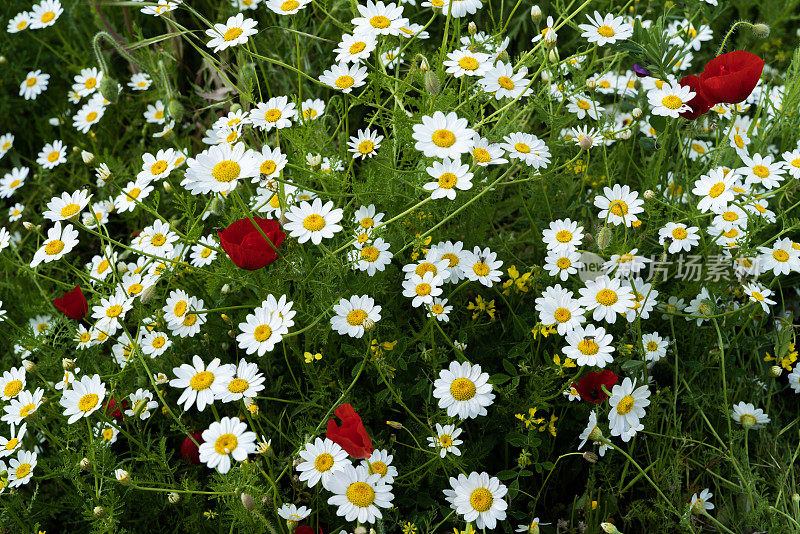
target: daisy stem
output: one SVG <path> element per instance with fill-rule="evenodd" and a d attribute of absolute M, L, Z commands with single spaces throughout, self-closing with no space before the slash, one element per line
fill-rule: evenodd
<path fill-rule="evenodd" d="M 720 354 L 720 366 L 722 382 L 722 388 L 724 407 L 725 418 L 727 422 L 728 432 L 728 448 L 731 449 L 732 429 L 731 418 L 728 413 L 729 407 L 727 391 L 726 373 L 725 366 L 725 356 L 721 332 L 716 318 L 711 318 L 717 334 L 717 338 Z"/>
<path fill-rule="evenodd" d="M 559 461 L 563 458 L 576 455 L 583 456 L 583 452 L 573 452 L 561 455 L 557 458 L 540 487 L 534 500 L 531 509 L 535 510 L 542 492 L 548 481 L 550 477 L 554 471 Z"/>
<path fill-rule="evenodd" d="M 671 511 L 681 518 L 682 516 L 678 510 L 673 505 L 671 500 L 666 497 L 661 490 L 652 480 L 636 461 L 625 451 L 609 440 L 608 444 L 613 448 L 624 456 L 641 474 L 657 492 L 662 499 L 668 504 Z"/>
<path fill-rule="evenodd" d="M 735 534 L 733 531 L 728 528 L 718 520 L 708 513 L 708 511 L 704 510 L 703 512 L 703 516 L 709 519 L 719 528 L 725 532 L 729 533 L 730 534 Z"/>
<path fill-rule="evenodd" d="M 94 448 L 92 428 L 88 418 L 84 418 L 86 423 L 89 435 L 89 447 L 91 452 L 92 460 L 92 466 L 91 464 L 94 480 L 95 492 L 95 496 L 98 501 L 100 497 L 99 493 L 99 484 L 96 467 L 96 457 Z"/>

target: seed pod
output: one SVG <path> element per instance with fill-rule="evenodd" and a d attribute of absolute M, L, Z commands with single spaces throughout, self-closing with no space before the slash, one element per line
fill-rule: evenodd
<path fill-rule="evenodd" d="M 598 455 L 593 452 L 589 451 L 588 451 L 583 454 L 583 459 L 592 464 L 596 463 L 599 459 Z"/>
<path fill-rule="evenodd" d="M 770 34 L 770 28 L 767 24 L 759 23 L 752 26 L 752 30 L 756 37 L 761 38 L 767 38 Z"/>
<path fill-rule="evenodd" d="M 248 511 L 252 511 L 255 509 L 256 503 L 254 499 L 251 495 L 246 493 L 242 493 L 240 497 L 243 505 Z"/>
<path fill-rule="evenodd" d="M 118 99 L 120 91 L 120 87 L 119 83 L 108 75 L 108 73 L 104 73 L 104 76 L 100 83 L 99 90 L 101 95 L 107 100 L 112 103 L 116 103 Z"/>
<path fill-rule="evenodd" d="M 596 240 L 599 249 L 603 250 L 609 246 L 611 242 L 612 238 L 612 231 L 608 226 L 604 226 L 599 232 Z"/>

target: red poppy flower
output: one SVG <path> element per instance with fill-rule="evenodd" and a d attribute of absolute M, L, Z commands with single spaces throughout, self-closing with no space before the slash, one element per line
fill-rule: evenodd
<path fill-rule="evenodd" d="M 299 526 L 295 529 L 294 534 L 314 534 L 314 531 L 312 527 L 307 525 L 303 525 Z M 318 534 L 323 534 L 323 530 L 321 526 L 319 527 L 318 528 Z"/>
<path fill-rule="evenodd" d="M 189 436 L 185 437 L 180 446 L 180 452 L 183 458 L 190 463 L 197 464 L 201 463 L 199 457 L 199 445 L 203 443 L 202 435 L 202 431 L 197 431 L 190 434 L 197 441 L 197 445 Z"/>
<path fill-rule="evenodd" d="M 127 410 L 129 406 L 127 399 L 123 399 L 119 406 L 116 400 L 112 396 L 109 400 L 106 405 L 106 413 L 112 417 L 121 421 L 123 418 L 123 414 L 122 410 Z"/>
<path fill-rule="evenodd" d="M 590 371 L 576 383 L 571 384 L 578 392 L 583 400 L 594 403 L 600 403 L 606 400 L 608 396 L 603 390 L 601 386 L 604 386 L 609 389 L 618 382 L 618 378 L 613 371 L 608 370 L 604 370 L 599 372 Z"/>
<path fill-rule="evenodd" d="M 350 404 L 342 404 L 333 413 L 342 420 L 342 425 L 338 427 L 334 418 L 328 421 L 326 437 L 339 445 L 349 454 L 354 458 L 361 459 L 368 458 L 372 453 L 374 449 L 369 436 L 362 423 L 360 416 L 355 412 Z"/>
<path fill-rule="evenodd" d="M 709 111 L 715 102 L 711 101 L 704 93 L 698 76 L 694 75 L 689 75 L 682 78 L 679 82 L 681 86 L 688 87 L 696 94 L 687 104 L 691 107 L 691 111 L 681 112 L 681 116 L 688 120 L 693 120 Z"/>
<path fill-rule="evenodd" d="M 259 227 L 257 228 L 247 217 L 236 221 L 223 230 L 218 232 L 222 248 L 228 255 L 235 265 L 246 270 L 254 270 L 262 268 L 274 262 L 278 256 L 276 252 L 287 235 L 280 230 L 279 223 L 271 219 L 253 218 Z M 269 238 L 272 245 L 266 241 L 258 228 Z"/>
<path fill-rule="evenodd" d="M 746 51 L 733 51 L 721 55 L 713 59 L 706 64 L 704 71 L 699 77 L 699 82 L 707 98 L 717 103 L 738 103 L 744 101 L 752 92 L 760 78 L 765 62 L 762 58 Z"/>
<path fill-rule="evenodd" d="M 54 305 L 68 317 L 75 320 L 81 320 L 86 314 L 88 310 L 88 303 L 79 286 L 75 286 L 73 290 L 54 300 Z"/>

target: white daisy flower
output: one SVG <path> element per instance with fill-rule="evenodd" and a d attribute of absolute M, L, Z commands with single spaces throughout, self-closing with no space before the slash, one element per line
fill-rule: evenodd
<path fill-rule="evenodd" d="M 785 173 L 783 162 L 773 162 L 773 155 L 762 156 L 756 153 L 751 157 L 744 155 L 740 155 L 744 166 L 737 169 L 735 171 L 745 178 L 744 186 L 753 185 L 758 185 L 768 190 L 778 187 L 785 177 L 782 175 Z"/>
<path fill-rule="evenodd" d="M 127 83 L 128 87 L 135 91 L 142 91 L 148 89 L 152 83 L 152 80 L 148 74 L 144 73 L 137 73 L 132 75 L 130 81 Z"/>
<path fill-rule="evenodd" d="M 132 417 L 137 416 L 142 420 L 148 419 L 151 415 L 150 411 L 158 407 L 158 402 L 153 400 L 153 393 L 140 387 L 136 392 L 129 395 L 130 409 L 125 410 L 125 415 Z"/>
<path fill-rule="evenodd" d="M 491 143 L 486 139 L 475 136 L 473 149 L 471 151 L 473 163 L 481 167 L 486 167 L 489 165 L 503 164 L 509 162 L 504 157 L 504 149 L 498 144 Z"/>
<path fill-rule="evenodd" d="M 28 483 L 32 479 L 33 470 L 37 464 L 37 453 L 22 450 L 18 452 L 17 457 L 9 461 L 8 470 L 8 488 L 18 487 Z"/>
<path fill-rule="evenodd" d="M 564 355 L 575 360 L 578 366 L 588 365 L 603 368 L 614 361 L 611 353 L 615 350 L 611 345 L 613 338 L 603 327 L 597 327 L 590 324 L 585 327 L 577 325 L 565 334 L 565 340 L 568 344 L 563 350 Z"/>
<path fill-rule="evenodd" d="M 489 54 L 470 49 L 470 47 L 462 47 L 447 54 L 447 58 L 443 63 L 448 74 L 452 74 L 455 78 L 459 78 L 463 76 L 472 76 L 483 77 L 492 66 Z"/>
<path fill-rule="evenodd" d="M 243 142 L 232 145 L 223 144 L 210 147 L 193 158 L 188 159 L 186 173 L 181 185 L 194 194 L 219 193 L 227 193 L 233 190 L 240 179 L 257 177 L 259 173 L 259 162 L 245 146 Z"/>
<path fill-rule="evenodd" d="M 47 233 L 47 237 L 40 248 L 36 252 L 31 262 L 31 267 L 35 267 L 41 263 L 47 263 L 59 260 L 71 251 L 78 243 L 78 231 L 73 229 L 72 225 L 68 224 L 62 228 L 61 221 L 56 221 L 55 225 Z"/>
<path fill-rule="evenodd" d="M 635 305 L 633 295 L 627 283 L 615 278 L 610 278 L 605 275 L 585 282 L 586 287 L 579 289 L 580 294 L 579 303 L 588 311 L 593 311 L 593 317 L 595 321 L 605 320 L 610 323 L 616 322 L 617 314 L 625 314 L 628 308 Z"/>
<path fill-rule="evenodd" d="M 432 116 L 421 116 L 422 123 L 413 125 L 413 137 L 416 142 L 415 149 L 423 152 L 426 157 L 441 158 L 448 158 L 459 161 L 461 155 L 472 150 L 476 132 L 468 127 L 467 119 L 459 118 L 453 111 L 446 115 L 440 111 L 436 111 Z"/>
<path fill-rule="evenodd" d="M 756 409 L 754 405 L 750 403 L 740 402 L 733 406 L 731 418 L 746 429 L 759 429 L 770 423 L 770 417 L 761 409 Z"/>
<path fill-rule="evenodd" d="M 700 238 L 698 232 L 698 227 L 689 227 L 682 223 L 676 223 L 670 222 L 659 230 L 659 244 L 663 245 L 668 244 L 668 251 L 671 255 L 683 251 L 689 252 L 695 246 L 699 244 Z"/>
<path fill-rule="evenodd" d="M 101 407 L 106 394 L 106 386 L 101 380 L 99 375 L 96 374 L 90 377 L 86 375 L 73 382 L 71 389 L 63 392 L 59 402 L 64 409 L 64 416 L 68 417 L 67 424 L 72 424 L 84 417 L 88 417 Z"/>
<path fill-rule="evenodd" d="M 373 241 L 365 243 L 361 245 L 356 245 L 354 250 L 350 251 L 349 255 L 349 259 L 353 264 L 353 268 L 360 271 L 366 271 L 369 276 L 374 276 L 376 272 L 383 272 L 391 262 L 393 255 L 389 249 L 390 245 L 379 237 Z"/>
<path fill-rule="evenodd" d="M 51 169 L 61 164 L 66 162 L 66 158 L 67 148 L 60 139 L 47 144 L 46 144 L 38 154 L 36 162 L 44 168 L 47 169 Z"/>
<path fill-rule="evenodd" d="M 706 511 L 714 509 L 714 505 L 710 502 L 709 502 L 713 495 L 708 488 L 704 488 L 699 495 L 695 492 L 693 495 L 690 502 L 690 511 L 697 515 L 703 514 Z M 716 0 L 714 0 L 714 5 L 716 5 Z"/>
<path fill-rule="evenodd" d="M 270 10 L 279 15 L 294 15 L 306 6 L 311 3 L 311 0 L 267 0 L 266 5 Z"/>
<path fill-rule="evenodd" d="M 376 323 L 381 320 L 381 311 L 382 307 L 375 304 L 374 299 L 366 295 L 358 296 L 354 295 L 347 299 L 341 298 L 339 303 L 333 306 L 333 310 L 336 314 L 331 319 L 331 327 L 341 335 L 348 335 L 355 338 L 361 338 L 366 330 L 373 328 Z"/>
<path fill-rule="evenodd" d="M 584 264 L 580 261 L 581 255 L 577 250 L 572 250 L 566 249 L 562 251 L 551 250 L 547 252 L 543 268 L 547 271 L 550 276 L 557 277 L 563 281 L 567 280 L 569 276 L 577 273 L 579 269 L 583 268 Z"/>
<path fill-rule="evenodd" d="M 4 371 L 0 377 L 0 398 L 7 401 L 16 397 L 20 392 L 24 390 L 26 383 L 26 375 L 24 367 L 20 366 L 15 368 L 13 367 L 6 371 Z"/>
<path fill-rule="evenodd" d="M 499 61 L 495 65 L 490 67 L 478 81 L 479 84 L 486 93 L 493 94 L 496 100 L 507 98 L 517 99 L 532 93 L 531 82 L 524 77 L 527 75 L 527 67 L 520 66 L 515 74 L 513 64 Z"/>
<path fill-rule="evenodd" d="M 42 72 L 41 70 L 29 71 L 25 79 L 20 85 L 19 96 L 25 97 L 25 100 L 34 100 L 47 89 L 49 82 L 50 75 Z"/>
<path fill-rule="evenodd" d="M 437 437 L 426 437 L 430 447 L 438 449 L 440 457 L 443 458 L 449 453 L 459 457 L 461 453 L 457 446 L 463 444 L 463 440 L 457 439 L 461 434 L 462 430 L 454 425 L 447 425 L 443 426 L 438 423 L 435 425 Z"/>
<path fill-rule="evenodd" d="M 486 407 L 491 405 L 495 397 L 492 391 L 492 386 L 488 381 L 490 376 L 486 373 L 482 373 L 480 365 L 473 365 L 468 362 L 459 363 L 454 361 L 449 364 L 449 369 L 442 369 L 439 374 L 439 378 L 434 381 L 434 388 L 433 395 L 438 401 L 439 408 L 447 410 L 448 416 L 453 417 L 458 416 L 461 420 L 487 415 Z"/>
<path fill-rule="evenodd" d="M 12 17 L 9 21 L 7 27 L 7 32 L 13 34 L 28 29 L 32 21 L 32 17 L 31 13 L 23 11 Z"/>
<path fill-rule="evenodd" d="M 231 469 L 231 459 L 241 462 L 246 460 L 248 455 L 256 452 L 256 434 L 248 430 L 248 426 L 237 418 L 229 417 L 224 417 L 218 422 L 212 422 L 208 429 L 204 430 L 202 434 L 203 443 L 199 446 L 199 460 L 212 469 L 217 469 L 219 473 L 224 474 Z"/>
<path fill-rule="evenodd" d="M 343 228 L 338 224 L 343 216 L 343 210 L 339 208 L 334 208 L 334 204 L 331 200 L 324 204 L 317 198 L 311 203 L 305 201 L 291 207 L 285 215 L 288 222 L 283 226 L 291 236 L 297 238 L 299 243 L 304 243 L 310 240 L 315 245 L 319 245 L 323 238 L 328 239 L 332 237 Z"/>
<path fill-rule="evenodd" d="M 311 510 L 304 506 L 298 507 L 294 504 L 284 503 L 277 511 L 278 515 L 285 520 L 297 523 L 301 521 L 310 515 Z"/>
<path fill-rule="evenodd" d="M 119 434 L 119 430 L 115 426 L 110 423 L 102 421 L 98 421 L 94 428 L 94 436 L 101 444 L 108 446 L 116 442 Z"/>
<path fill-rule="evenodd" d="M 764 312 L 769 312 L 769 306 L 777 304 L 775 303 L 777 302 L 769 298 L 773 293 L 771 290 L 763 286 L 757 282 L 743 285 L 743 289 L 750 301 L 758 303 Z"/>
<path fill-rule="evenodd" d="M 775 276 L 782 275 L 788 275 L 790 272 L 800 270 L 800 251 L 794 245 L 790 238 L 784 238 L 775 241 L 770 247 L 758 247 L 760 254 L 758 258 L 762 274 L 772 271 Z"/>
<path fill-rule="evenodd" d="M 667 347 L 669 343 L 669 338 L 663 338 L 656 332 L 642 335 L 642 346 L 644 347 L 645 355 L 645 359 L 649 362 L 657 363 L 666 356 Z"/>
<path fill-rule="evenodd" d="M 155 358 L 165 353 L 169 349 L 172 344 L 172 342 L 165 333 L 154 330 L 153 329 L 142 334 L 139 344 L 143 353 L 153 358 Z"/>
<path fill-rule="evenodd" d="M 12 455 L 20 448 L 27 429 L 27 423 L 23 423 L 16 432 L 14 424 L 10 426 L 10 437 L 0 436 L 0 458 Z M 396 473 L 396 467 L 395 469 L 395 475 Z"/>
<path fill-rule="evenodd" d="M 605 110 L 599 103 L 588 97 L 583 97 L 585 96 L 580 94 L 578 95 L 574 95 L 569 98 L 567 106 L 567 111 L 574 113 L 579 120 L 583 120 L 587 116 L 595 120 L 599 120 L 600 116 Z"/>
<path fill-rule="evenodd" d="M 428 311 L 428 317 L 433 318 L 440 322 L 449 322 L 449 314 L 452 310 L 454 306 L 447 305 L 448 301 L 446 298 L 437 298 L 439 297 L 433 299 L 433 303 L 427 307 Z"/>
<path fill-rule="evenodd" d="M 301 113 L 303 120 L 315 120 L 320 118 L 325 113 L 325 102 L 320 99 L 307 99 L 301 103 Z"/>
<path fill-rule="evenodd" d="M 580 35 L 591 43 L 595 43 L 599 46 L 603 46 L 607 44 L 613 44 L 619 40 L 624 40 L 630 38 L 633 34 L 633 25 L 629 23 L 622 17 L 616 17 L 609 13 L 603 16 L 596 10 L 593 15 L 586 15 L 589 20 L 589 24 L 579 24 L 578 27 L 584 32 Z"/>
<path fill-rule="evenodd" d="M 456 189 L 464 191 L 471 189 L 473 174 L 469 172 L 469 165 L 460 163 L 460 160 L 452 160 L 445 157 L 442 162 L 434 161 L 431 166 L 427 167 L 426 172 L 436 181 L 423 184 L 423 189 L 431 192 L 431 199 L 447 198 L 450 200 L 454 200 L 456 196 Z"/>
<path fill-rule="evenodd" d="M 676 118 L 682 113 L 687 111 L 691 111 L 691 107 L 687 104 L 695 97 L 696 93 L 687 86 L 683 86 L 678 83 L 664 83 L 661 88 L 655 88 L 647 92 L 648 100 L 651 107 L 651 114 Z"/>
<path fill-rule="evenodd" d="M 381 450 L 375 449 L 372 453 L 369 458 L 362 460 L 361 465 L 367 469 L 369 474 L 379 474 L 381 483 L 392 484 L 398 473 L 397 467 L 391 465 L 394 456 L 389 454 L 387 450 Z"/>
<path fill-rule="evenodd" d="M 432 272 L 425 272 L 424 275 L 414 274 L 404 280 L 402 285 L 403 289 L 403 296 L 413 299 L 412 304 L 413 307 L 419 307 L 425 305 L 432 305 L 434 297 L 441 295 L 442 291 L 441 285 L 443 281 L 441 276 Z"/>
<path fill-rule="evenodd" d="M 452 505 L 458 515 L 462 516 L 466 522 L 475 522 L 478 529 L 495 529 L 498 521 L 506 520 L 506 511 L 508 504 L 503 498 L 507 493 L 507 488 L 495 477 L 491 477 L 485 472 L 479 473 L 473 472 L 468 476 L 459 473 L 458 478 L 450 477 L 450 482 L 453 494 Z"/>
<path fill-rule="evenodd" d="M 546 168 L 549 164 L 551 155 L 549 149 L 546 144 L 535 135 L 521 132 L 517 132 L 505 136 L 504 141 L 501 145 L 507 152 L 511 159 L 518 159 L 530 167 L 535 169 Z"/>
<path fill-rule="evenodd" d="M 324 440 L 317 437 L 313 443 L 307 443 L 303 449 L 299 451 L 301 462 L 295 467 L 299 472 L 299 482 L 307 481 L 309 489 L 321 482 L 323 488 L 328 489 L 328 485 L 332 476 L 346 467 L 352 467 L 347 452 L 334 442 L 326 438 Z M 376 476 L 375 481 L 380 478 Z"/>
<path fill-rule="evenodd" d="M 236 15 L 228 18 L 225 24 L 213 24 L 213 28 L 208 29 L 204 32 L 212 39 L 206 45 L 215 52 L 218 52 L 227 48 L 247 43 L 249 36 L 257 34 L 255 19 L 244 18 L 244 16 L 241 12 Z"/>
<path fill-rule="evenodd" d="M 10 425 L 18 425 L 24 422 L 26 418 L 34 414 L 41 405 L 44 392 L 43 388 L 38 388 L 32 393 L 26 390 L 21 391 L 16 397 L 11 399 L 7 405 L 3 407 L 4 413 L 0 419 Z"/>
<path fill-rule="evenodd" d="M 381 1 L 374 3 L 370 0 L 364 5 L 356 5 L 360 16 L 352 19 L 351 22 L 355 27 L 354 34 L 369 34 L 374 36 L 381 35 L 399 35 L 402 27 L 408 24 L 408 19 L 403 17 L 403 7 L 392 3 L 385 4 Z"/>
<path fill-rule="evenodd" d="M 25 184 L 25 181 L 29 173 L 29 167 L 17 167 L 12 169 L 11 172 L 5 174 L 2 180 L 0 180 L 0 198 L 7 198 L 13 196 L 14 192 Z"/>
<path fill-rule="evenodd" d="M 137 208 L 137 204 L 149 196 L 154 189 L 149 180 L 137 178 L 135 181 L 128 182 L 117 197 L 114 198 L 114 208 L 117 213 L 121 214 L 129 211 L 133 211 Z"/>
<path fill-rule="evenodd" d="M 265 379 L 263 374 L 259 370 L 258 365 L 254 363 L 249 363 L 242 358 L 236 367 L 236 375 L 228 381 L 215 381 L 213 388 L 216 397 L 225 403 L 237 401 L 243 399 L 253 399 L 261 391 L 266 388 L 263 384 Z"/>
<path fill-rule="evenodd" d="M 333 65 L 319 77 L 319 81 L 324 84 L 345 93 L 350 93 L 354 89 L 364 85 L 367 74 L 367 70 L 365 66 L 359 66 L 358 64 L 350 65 L 346 63 L 339 63 Z"/>
<path fill-rule="evenodd" d="M 390 486 L 383 481 L 379 473 L 370 474 L 366 467 L 347 464 L 341 469 L 333 473 L 329 479 L 326 487 L 333 495 L 327 499 L 328 504 L 337 506 L 337 515 L 343 517 L 347 521 L 357 521 L 361 523 L 373 523 L 378 519 L 382 519 L 381 508 L 390 509 L 393 496 Z"/>
<path fill-rule="evenodd" d="M 183 364 L 179 367 L 173 368 L 173 373 L 177 376 L 168 383 L 173 387 L 185 389 L 176 403 L 182 404 L 185 411 L 196 403 L 198 411 L 202 412 L 207 405 L 213 404 L 215 397 L 213 386 L 217 381 L 226 382 L 230 381 L 235 371 L 234 366 L 228 364 L 222 365 L 219 359 L 215 358 L 206 366 L 199 356 L 193 355 L 192 365 Z"/>
<path fill-rule="evenodd" d="M 650 403 L 650 392 L 646 384 L 637 388 L 630 378 L 626 377 L 621 384 L 614 384 L 609 401 L 610 409 L 608 416 L 610 435 L 615 436 L 620 436 L 624 442 L 628 442 L 636 433 L 644 428 L 640 421 L 645 415 L 645 409 Z"/>
<path fill-rule="evenodd" d="M 279 129 L 290 127 L 293 119 L 297 117 L 297 111 L 293 102 L 289 102 L 288 97 L 284 96 L 270 98 L 267 102 L 257 104 L 250 114 L 253 125 L 265 131 L 269 131 L 274 128 Z"/>

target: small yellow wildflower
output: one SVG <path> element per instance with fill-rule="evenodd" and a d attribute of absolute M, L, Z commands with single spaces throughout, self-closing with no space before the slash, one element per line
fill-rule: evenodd
<path fill-rule="evenodd" d="M 564 369 L 572 368 L 576 367 L 576 363 L 570 358 L 565 358 L 563 364 L 562 364 L 560 355 L 553 355 L 553 362 L 557 368 L 557 375 L 563 378 L 564 374 Z"/>
<path fill-rule="evenodd" d="M 527 415 L 519 414 L 515 414 L 516 418 L 524 422 L 526 429 L 533 425 L 539 425 L 545 422 L 545 419 L 541 417 L 537 418 L 536 415 L 537 409 L 537 407 L 529 408 Z"/>
<path fill-rule="evenodd" d="M 477 295 L 474 303 L 470 302 L 467 306 L 467 310 L 473 310 L 472 318 L 476 319 L 483 313 L 488 314 L 491 319 L 494 320 L 496 311 L 494 299 L 487 302 L 481 295 Z"/>
<path fill-rule="evenodd" d="M 306 351 L 304 354 L 305 363 L 313 363 L 314 360 L 318 360 L 322 359 L 322 354 L 320 353 L 312 354 L 311 352 Z"/>

